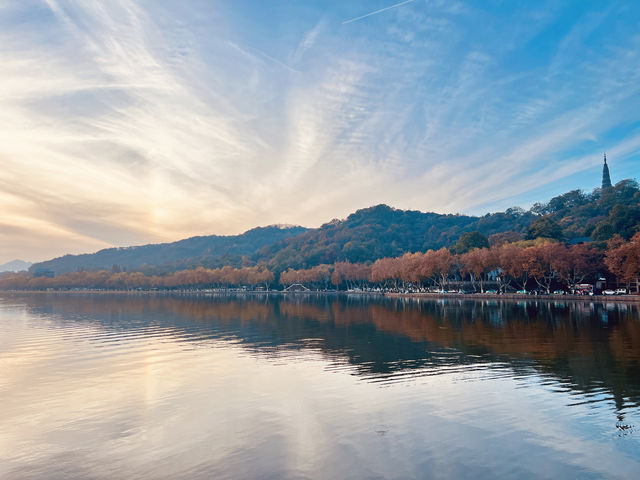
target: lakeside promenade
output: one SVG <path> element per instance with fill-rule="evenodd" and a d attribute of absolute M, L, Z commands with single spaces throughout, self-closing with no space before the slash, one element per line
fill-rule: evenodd
<path fill-rule="evenodd" d="M 319 296 L 323 295 L 336 296 L 340 295 L 349 296 L 370 296 L 377 297 L 423 299 L 429 300 L 436 299 L 488 300 L 501 301 L 543 301 L 547 302 L 568 301 L 576 301 L 596 303 L 640 303 L 640 295 L 636 294 L 614 295 L 576 295 L 568 294 L 562 295 L 500 294 L 474 293 L 470 294 L 450 293 L 405 293 L 395 292 L 318 290 L 298 291 L 268 290 L 235 290 L 185 289 L 163 290 L 116 290 L 94 289 L 83 289 L 81 290 L 0 290 L 0 295 L 4 294 L 52 294 L 57 295 L 82 294 L 153 295 L 160 296 L 183 295 L 206 296 L 230 295 L 249 296 Z"/>

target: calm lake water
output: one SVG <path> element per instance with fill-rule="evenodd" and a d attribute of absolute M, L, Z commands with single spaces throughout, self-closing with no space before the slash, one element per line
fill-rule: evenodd
<path fill-rule="evenodd" d="M 457 478 L 640 478 L 640 313 L 636 305 L 614 304 L 392 299 L 353 297 L 158 297 L 143 295 L 31 294 L 0 296 L 0 479 L 37 479 L 315 478 Z"/>

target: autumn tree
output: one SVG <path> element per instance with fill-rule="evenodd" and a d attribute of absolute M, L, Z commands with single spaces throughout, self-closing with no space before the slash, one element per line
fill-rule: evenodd
<path fill-rule="evenodd" d="M 443 288 L 447 281 L 452 267 L 454 263 L 454 256 L 447 248 L 443 248 L 437 251 L 431 250 L 427 251 L 422 258 L 420 272 L 421 277 L 432 279 L 435 284 L 442 288 Z"/>
<path fill-rule="evenodd" d="M 588 244 L 579 244 L 569 247 L 566 251 L 566 258 L 563 266 L 560 270 L 560 274 L 564 281 L 573 289 L 576 285 L 584 282 L 585 278 L 595 275 L 603 269 L 603 256 L 601 252 Z"/>
<path fill-rule="evenodd" d="M 333 271 L 331 277 L 331 283 L 337 287 L 345 283 L 348 289 L 352 289 L 357 285 L 363 286 L 364 282 L 368 281 L 370 276 L 370 267 L 361 263 L 352 263 L 348 261 L 343 262 L 336 262 L 333 266 Z"/>
<path fill-rule="evenodd" d="M 331 282 L 336 288 L 337 290 L 344 282 L 344 278 L 336 267 L 334 269 L 331 275 Z"/>
<path fill-rule="evenodd" d="M 618 235 L 614 236 L 608 243 L 608 250 L 605 256 L 605 263 L 610 272 L 614 274 L 618 280 L 625 282 L 628 288 L 631 282 L 636 281 L 636 292 L 639 292 L 640 262 L 640 233 L 636 233 L 630 241 L 626 241 Z"/>
<path fill-rule="evenodd" d="M 528 282 L 529 275 L 525 265 L 524 247 L 514 244 L 504 244 L 497 252 L 497 261 L 501 269 L 500 279 L 507 285 L 513 282 L 517 289 L 525 290 Z"/>
<path fill-rule="evenodd" d="M 424 255 L 421 253 L 407 253 L 399 259 L 400 275 L 403 283 L 412 283 L 416 284 L 420 283 L 422 279 L 421 268 L 421 262 Z"/>
<path fill-rule="evenodd" d="M 495 250 L 491 250 L 487 248 L 473 250 L 464 254 L 459 257 L 462 272 L 469 275 L 475 290 L 475 284 L 479 282 L 480 291 L 484 293 L 484 283 L 486 279 L 486 275 L 497 268 L 499 262 Z"/>
<path fill-rule="evenodd" d="M 387 257 L 376 260 L 371 267 L 371 282 L 384 283 L 392 282 L 397 288 L 397 281 L 401 279 L 402 275 L 399 258 Z"/>
<path fill-rule="evenodd" d="M 299 279 L 300 277 L 298 271 L 290 268 L 285 271 L 281 272 L 279 278 L 279 283 L 284 286 L 284 285 L 288 285 L 296 283 L 300 283 Z"/>
<path fill-rule="evenodd" d="M 523 250 L 524 258 L 524 265 L 529 275 L 534 278 L 540 287 L 544 288 L 547 293 L 550 293 L 551 287 L 553 280 L 561 276 L 561 272 L 567 271 L 567 253 L 565 244 L 549 242 L 543 244 L 529 247 Z"/>

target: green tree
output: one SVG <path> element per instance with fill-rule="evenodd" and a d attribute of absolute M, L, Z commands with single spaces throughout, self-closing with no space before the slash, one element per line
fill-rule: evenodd
<path fill-rule="evenodd" d="M 613 228 L 614 232 L 620 235 L 625 239 L 629 239 L 637 232 L 640 225 L 640 207 L 630 206 L 618 204 L 613 207 L 609 216 L 609 222 Z"/>
<path fill-rule="evenodd" d="M 591 235 L 594 240 L 598 242 L 604 242 L 612 238 L 615 234 L 615 230 L 613 226 L 609 222 L 605 220 L 606 221 L 599 222 L 593 231 Z"/>
<path fill-rule="evenodd" d="M 528 239 L 545 238 L 559 240 L 563 239 L 562 227 L 549 216 L 543 216 L 532 222 L 529 228 L 527 237 Z"/>
<path fill-rule="evenodd" d="M 479 248 L 489 248 L 489 242 L 486 236 L 481 233 L 477 231 L 472 232 L 466 232 L 461 235 L 457 242 L 452 249 L 453 253 L 460 254 L 466 253 L 474 249 Z"/>

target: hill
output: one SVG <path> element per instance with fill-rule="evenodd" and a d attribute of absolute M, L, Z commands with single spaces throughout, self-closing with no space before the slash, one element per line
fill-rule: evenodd
<path fill-rule="evenodd" d="M 553 198 L 548 203 L 536 203 L 528 210 L 517 207 L 479 217 L 460 215 L 448 215 L 399 210 L 383 205 L 359 210 L 343 220 L 336 220 L 264 248 L 252 257 L 255 262 L 268 264 L 276 273 L 287 268 L 307 268 L 320 264 L 347 260 L 353 263 L 373 261 L 379 258 L 399 256 L 407 252 L 414 252 L 445 247 L 452 248 L 464 233 L 477 232 L 497 242 L 501 238 L 511 241 L 523 238 L 547 237 L 568 241 L 592 241 L 601 246 L 616 233 L 627 239 L 640 229 L 640 188 L 635 180 L 626 179 L 605 190 L 597 189 L 590 193 L 574 190 Z"/>
<path fill-rule="evenodd" d="M 22 260 L 17 259 L 4 264 L 0 265 L 0 273 L 5 272 L 14 272 L 25 271 L 32 265 L 30 262 L 26 262 Z"/>
<path fill-rule="evenodd" d="M 592 237 L 596 241 L 602 242 L 607 240 L 617 233 L 628 240 L 637 230 L 640 223 L 640 188 L 636 180 L 626 179 L 619 182 L 614 186 L 604 189 L 595 189 L 591 194 L 578 190 L 571 191 L 553 198 L 547 203 L 538 203 L 533 206 L 530 211 L 538 216 L 547 216 L 555 221 L 562 227 L 565 238 L 584 237 Z"/>
<path fill-rule="evenodd" d="M 489 236 L 489 242 L 512 241 L 524 238 L 548 237 L 563 240 L 593 241 L 601 246 L 616 233 L 627 239 L 640 229 L 640 188 L 635 180 L 624 180 L 605 190 L 597 189 L 590 193 L 574 190 L 553 198 L 548 203 L 536 203 L 529 211 L 516 207 L 483 216 L 454 215 L 395 209 L 386 205 L 379 205 L 359 210 L 342 220 L 333 220 L 318 228 L 288 227 L 284 228 L 275 226 L 256 228 L 235 236 L 211 236 L 195 237 L 173 243 L 101 250 L 94 254 L 70 255 L 33 265 L 30 270 L 51 269 L 57 274 L 79 270 L 111 269 L 113 265 L 146 273 L 160 274 L 202 265 L 211 268 L 229 265 L 236 267 L 243 265 L 267 265 L 275 273 L 291 268 L 298 269 L 348 260 L 353 263 L 374 261 L 379 258 L 400 256 L 405 253 L 447 247 L 452 248 L 464 233 L 467 238 Z"/>
<path fill-rule="evenodd" d="M 297 236 L 283 240 L 277 244 L 265 247 L 251 258 L 258 263 L 268 263 L 276 272 L 288 268 L 304 268 L 320 264 L 347 260 L 354 263 L 372 261 L 384 257 L 398 256 L 406 252 L 424 251 L 454 244 L 463 232 L 479 231 L 486 235 L 508 231 L 514 231 L 524 234 L 537 215 L 529 212 L 511 211 L 496 213 L 480 217 L 460 215 L 448 215 L 407 210 L 394 209 L 385 204 L 356 211 L 344 220 L 334 220 L 316 229 L 311 229 Z"/>
<path fill-rule="evenodd" d="M 228 236 L 197 236 L 171 243 L 104 249 L 92 254 L 68 255 L 32 265 L 29 271 L 50 270 L 58 274 L 81 270 L 120 269 L 145 271 L 152 273 L 160 273 L 202 265 L 213 267 L 228 265 L 239 266 L 245 257 L 253 254 L 265 246 L 304 232 L 306 228 L 298 226 L 274 226 L 254 228 L 240 235 Z"/>

